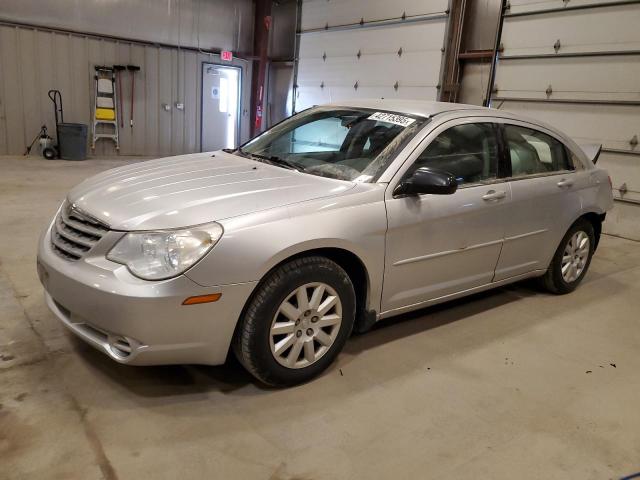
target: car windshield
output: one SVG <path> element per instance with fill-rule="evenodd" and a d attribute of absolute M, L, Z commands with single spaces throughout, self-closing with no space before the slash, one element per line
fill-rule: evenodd
<path fill-rule="evenodd" d="M 384 170 L 400 148 L 417 132 L 426 118 L 375 110 L 335 107 L 317 107 L 302 112 L 280 123 L 241 147 L 235 153 L 286 168 L 292 168 L 306 173 L 349 181 L 367 182 L 374 181 Z"/>

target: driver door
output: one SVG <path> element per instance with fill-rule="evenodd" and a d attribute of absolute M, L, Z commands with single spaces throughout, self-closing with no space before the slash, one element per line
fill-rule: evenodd
<path fill-rule="evenodd" d="M 505 226 L 503 220 L 511 198 L 509 185 L 500 178 L 498 130 L 495 124 L 488 122 L 465 122 L 451 126 L 453 122 L 447 122 L 428 135 L 421 145 L 400 170 L 389 186 L 386 200 L 388 223 L 382 303 L 382 312 L 408 310 L 421 304 L 491 283 L 504 239 Z M 428 167 L 446 171 L 456 176 L 459 186 L 455 194 L 447 195 L 394 196 L 392 192 L 396 185 L 419 167 Z"/>

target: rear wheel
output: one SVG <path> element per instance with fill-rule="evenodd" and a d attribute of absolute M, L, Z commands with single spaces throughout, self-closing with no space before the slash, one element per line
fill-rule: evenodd
<path fill-rule="evenodd" d="M 592 224 L 582 218 L 571 227 L 562 240 L 546 273 L 541 279 L 547 290 L 557 294 L 565 294 L 574 291 L 585 276 L 591 261 L 595 246 L 595 234 Z"/>
<path fill-rule="evenodd" d="M 305 382 L 318 375 L 330 365 L 343 347 L 352 330 L 355 316 L 355 295 L 352 283 L 346 272 L 334 262 L 324 257 L 315 256 L 296 259 L 277 268 L 260 285 L 250 301 L 236 331 L 234 342 L 234 352 L 246 369 L 264 383 L 275 386 L 286 386 Z"/>

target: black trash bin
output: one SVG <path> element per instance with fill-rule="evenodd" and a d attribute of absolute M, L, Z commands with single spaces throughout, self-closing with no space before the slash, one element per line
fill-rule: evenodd
<path fill-rule="evenodd" d="M 57 135 L 59 154 L 59 158 L 67 160 L 85 160 L 87 156 L 87 142 L 88 128 L 86 124 L 70 123 L 59 123 L 57 126 Z"/>

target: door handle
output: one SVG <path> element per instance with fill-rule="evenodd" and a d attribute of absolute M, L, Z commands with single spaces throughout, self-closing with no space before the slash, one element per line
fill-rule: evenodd
<path fill-rule="evenodd" d="M 505 191 L 501 191 L 489 190 L 486 194 L 482 196 L 482 199 L 486 201 L 491 201 L 504 199 L 506 197 L 506 193 Z"/>
<path fill-rule="evenodd" d="M 573 180 L 567 179 L 561 179 L 557 184 L 557 186 L 561 188 L 570 187 L 574 184 Z"/>

